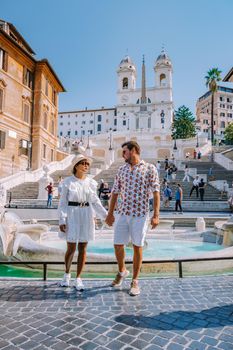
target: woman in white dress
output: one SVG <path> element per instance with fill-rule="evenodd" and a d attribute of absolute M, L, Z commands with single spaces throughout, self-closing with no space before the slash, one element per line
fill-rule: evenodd
<path fill-rule="evenodd" d="M 70 283 L 70 270 L 73 257 L 75 253 L 77 244 L 78 244 L 78 250 L 77 273 L 74 286 L 77 290 L 83 290 L 84 288 L 81 278 L 81 274 L 86 260 L 86 250 L 88 242 L 94 239 L 95 233 L 95 223 L 94 221 L 95 213 L 102 219 L 106 218 L 107 213 L 105 209 L 102 205 L 96 192 L 98 183 L 87 175 L 91 161 L 92 160 L 83 155 L 78 155 L 75 160 L 75 164 L 73 168 L 73 175 L 63 180 L 62 191 L 59 206 L 59 227 L 61 232 L 65 235 L 67 243 L 67 250 L 65 256 L 65 273 L 63 279 L 60 283 L 60 286 L 68 287 Z"/>

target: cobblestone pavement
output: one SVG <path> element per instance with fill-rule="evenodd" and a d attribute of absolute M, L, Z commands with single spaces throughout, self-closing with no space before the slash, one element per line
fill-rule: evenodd
<path fill-rule="evenodd" d="M 222 349 L 229 350 L 233 349 L 233 276 L 221 276 L 219 277 L 205 277 L 178 279 L 174 278 L 162 279 L 140 280 L 141 295 L 137 297 L 130 297 L 127 292 L 130 280 L 125 281 L 122 289 L 111 289 L 109 280 L 97 280 L 85 281 L 86 287 L 85 292 L 78 292 L 72 288 L 59 288 L 55 281 L 48 281 L 0 280 L 0 348 L 5 350 L 24 349 L 53 349 L 57 350 L 70 349 L 111 349 L 115 350 L 120 349 L 176 350 L 187 349 Z"/>

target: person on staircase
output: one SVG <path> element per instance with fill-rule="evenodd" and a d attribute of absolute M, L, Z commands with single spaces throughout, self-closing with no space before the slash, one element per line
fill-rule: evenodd
<path fill-rule="evenodd" d="M 198 186 L 199 186 L 200 200 L 203 201 L 204 201 L 204 197 L 206 184 L 205 183 L 203 178 L 201 178 L 201 179 Z"/>

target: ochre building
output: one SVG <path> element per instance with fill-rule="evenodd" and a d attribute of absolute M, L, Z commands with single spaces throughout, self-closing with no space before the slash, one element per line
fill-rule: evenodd
<path fill-rule="evenodd" d="M 47 59 L 37 60 L 34 52 L 14 26 L 10 23 L 0 20 L 0 177 L 4 177 L 23 170 L 36 169 L 58 158 L 57 146 L 58 93 L 66 91 Z"/>

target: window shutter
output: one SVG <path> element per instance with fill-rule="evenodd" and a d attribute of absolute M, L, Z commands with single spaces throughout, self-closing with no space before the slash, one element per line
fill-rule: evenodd
<path fill-rule="evenodd" d="M 3 109 L 3 91 L 4 90 L 0 89 L 0 113 Z"/>
<path fill-rule="evenodd" d="M 0 130 L 0 149 L 5 149 L 5 145 L 6 133 L 4 131 Z"/>

